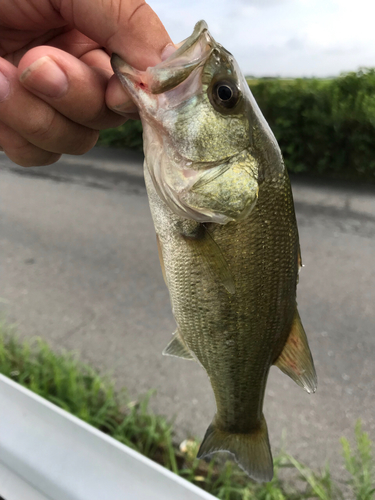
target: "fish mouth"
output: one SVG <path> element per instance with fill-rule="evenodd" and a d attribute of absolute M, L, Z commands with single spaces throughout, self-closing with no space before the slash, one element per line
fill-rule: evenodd
<path fill-rule="evenodd" d="M 142 108 L 142 94 L 155 95 L 161 94 L 176 87 L 187 79 L 190 74 L 197 68 L 203 65 L 214 49 L 220 46 L 215 41 L 208 31 L 208 27 L 205 21 L 201 20 L 196 24 L 192 35 L 178 45 L 176 50 L 165 60 L 153 67 L 148 67 L 145 71 L 141 71 L 134 68 L 121 59 L 121 57 L 114 53 L 111 58 L 111 64 L 114 72 L 135 101 L 138 106 Z"/>

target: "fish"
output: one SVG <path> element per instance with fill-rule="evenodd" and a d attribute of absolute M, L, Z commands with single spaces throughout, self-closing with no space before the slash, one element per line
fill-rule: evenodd
<path fill-rule="evenodd" d="M 312 356 L 297 308 L 296 289 L 302 261 L 291 186 L 278 143 L 260 110 L 234 57 L 212 37 L 205 22 L 199 21 L 191 36 L 179 44 L 174 52 L 156 66 L 140 71 L 130 66 L 114 53 L 111 59 L 113 70 L 137 106 L 142 123 L 145 155 L 144 175 L 164 280 L 168 288 L 177 328 L 163 354 L 197 361 L 207 373 L 214 393 L 217 410 L 198 451 L 198 458 L 206 458 L 217 452 L 229 452 L 242 469 L 255 481 L 266 482 L 273 478 L 273 462 L 263 404 L 267 379 L 271 366 L 275 365 L 309 393 L 316 392 L 317 379 Z"/>

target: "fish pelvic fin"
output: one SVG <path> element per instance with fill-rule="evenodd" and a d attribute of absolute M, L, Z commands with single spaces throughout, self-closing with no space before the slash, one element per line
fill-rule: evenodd
<path fill-rule="evenodd" d="M 254 480 L 258 482 L 266 482 L 271 481 L 273 474 L 273 461 L 269 442 L 267 426 L 263 414 L 259 427 L 250 433 L 233 433 L 219 429 L 215 423 L 215 419 L 208 428 L 202 443 L 198 452 L 197 458 L 203 458 L 217 452 L 230 452 L 239 466 Z"/>
<path fill-rule="evenodd" d="M 182 337 L 178 329 L 174 334 L 171 341 L 168 344 L 162 353 L 163 355 L 170 356 L 179 357 L 185 359 L 191 360 L 195 360 L 195 359 Z"/>
<path fill-rule="evenodd" d="M 301 322 L 297 308 L 294 318 L 289 336 L 282 352 L 274 364 L 282 371 L 309 393 L 315 393 L 317 386 L 317 377 L 311 353 L 305 331 Z"/>

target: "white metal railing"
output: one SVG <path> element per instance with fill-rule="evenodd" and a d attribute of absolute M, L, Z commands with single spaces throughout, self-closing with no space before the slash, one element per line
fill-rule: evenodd
<path fill-rule="evenodd" d="M 136 452 L 40 397 L 4 376 L 0 375 L 0 496 L 7 500 L 216 500 L 214 497 Z"/>

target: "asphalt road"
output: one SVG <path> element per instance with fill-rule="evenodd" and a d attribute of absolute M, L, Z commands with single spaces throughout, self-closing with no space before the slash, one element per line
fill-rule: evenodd
<path fill-rule="evenodd" d="M 154 387 L 158 392 L 152 400 L 152 407 L 158 412 L 175 418 L 178 440 L 193 435 L 202 437 L 214 414 L 215 408 L 211 389 L 204 371 L 193 362 L 160 356 L 175 328 L 167 292 L 159 266 L 155 238 L 140 167 L 141 156 L 124 152 L 97 149 L 80 158 L 64 157 L 56 166 L 31 169 L 16 168 L 0 153 L 0 252 L 2 264 L 0 297 L 3 311 L 9 322 L 15 322 L 21 337 L 41 336 L 55 347 L 78 351 L 84 360 L 115 376 L 119 386 L 127 386 L 132 398 Z M 282 431 L 286 433 L 286 450 L 311 466 L 323 465 L 327 458 L 333 463 L 336 474 L 340 474 L 340 435 L 352 436 L 356 419 L 361 417 L 365 429 L 375 441 L 375 188 L 340 183 L 300 180 L 293 182 L 304 266 L 298 289 L 299 308 L 310 342 L 318 374 L 318 392 L 310 396 L 275 368 L 272 369 L 266 394 L 265 411 L 274 451 L 280 446 Z"/>

